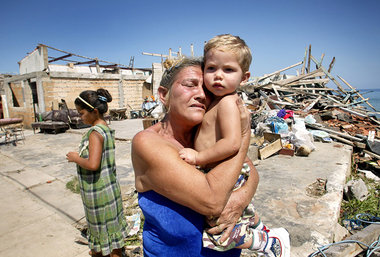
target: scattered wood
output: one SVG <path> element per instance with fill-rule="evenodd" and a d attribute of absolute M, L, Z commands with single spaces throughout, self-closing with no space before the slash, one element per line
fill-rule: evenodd
<path fill-rule="evenodd" d="M 301 61 L 253 80 L 240 87 L 240 91 L 246 94 L 249 99 L 245 101 L 253 112 L 255 116 L 260 116 L 260 113 L 276 110 L 278 112 L 282 109 L 290 110 L 302 118 L 312 114 L 320 119 L 314 124 L 307 124 L 308 129 L 321 130 L 327 132 L 332 140 L 336 141 L 352 146 L 355 152 L 361 153 L 363 157 L 365 153 L 375 159 L 380 161 L 380 155 L 370 150 L 367 142 L 369 132 L 374 130 L 375 138 L 380 139 L 380 120 L 375 116 L 380 114 L 370 102 L 370 99 L 340 76 L 336 77 L 344 83 L 342 84 L 333 76 L 331 72 L 335 62 L 334 56 L 327 70 L 322 63 L 325 54 L 322 54 L 321 59 L 317 60 L 311 53 L 311 44 L 305 50 L 305 54 Z M 290 75 L 283 73 L 297 68 L 295 75 Z M 336 89 L 327 86 L 331 82 L 335 84 Z M 315 69 L 311 71 L 312 67 L 311 62 L 315 62 Z M 366 104 L 373 110 L 369 110 L 361 104 Z M 332 114 L 327 116 L 322 114 L 330 111 Z"/>

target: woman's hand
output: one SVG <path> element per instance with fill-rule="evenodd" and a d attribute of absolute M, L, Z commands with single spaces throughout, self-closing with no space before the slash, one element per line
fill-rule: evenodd
<path fill-rule="evenodd" d="M 248 132 L 249 136 L 251 132 L 251 126 L 250 113 L 246 107 L 245 107 L 243 102 L 241 98 L 239 96 L 236 102 L 238 108 L 240 112 L 241 128 L 242 136 L 246 135 Z"/>
<path fill-rule="evenodd" d="M 220 216 L 217 220 L 213 219 L 207 219 L 208 224 L 213 227 L 206 231 L 211 234 L 218 234 L 224 231 L 220 241 L 223 242 L 228 238 L 232 231 L 236 223 L 241 216 L 246 206 L 242 200 L 245 197 L 240 194 L 239 190 L 232 193 L 227 203 Z"/>

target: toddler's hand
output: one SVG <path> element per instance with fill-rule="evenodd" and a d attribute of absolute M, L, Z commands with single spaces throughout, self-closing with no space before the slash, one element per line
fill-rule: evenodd
<path fill-rule="evenodd" d="M 198 154 L 198 152 L 190 148 L 184 148 L 185 149 L 181 149 L 179 152 L 180 157 L 188 163 L 192 165 L 196 165 L 196 158 Z"/>
<path fill-rule="evenodd" d="M 74 162 L 79 156 L 80 155 L 76 152 L 70 152 L 66 154 L 66 158 L 68 161 L 69 162 Z"/>

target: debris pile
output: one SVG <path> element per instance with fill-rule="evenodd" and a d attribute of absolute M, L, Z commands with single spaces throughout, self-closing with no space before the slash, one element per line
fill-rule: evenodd
<path fill-rule="evenodd" d="M 380 139 L 379 121 L 376 116 L 380 114 L 367 98 L 340 76 L 334 77 L 331 73 L 335 60 L 335 56 L 327 69 L 322 65 L 323 56 L 319 62 L 311 54 L 311 45 L 302 61 L 285 68 L 252 80 L 240 88 L 240 93 L 252 114 L 251 125 L 253 133 L 251 144 L 257 147 L 257 154 L 262 160 L 274 154 L 279 154 L 307 156 L 315 149 L 314 141 L 320 141 L 328 143 L 335 141 L 353 146 L 353 157 L 352 172 L 365 178 L 366 183 L 373 180 L 373 183 L 366 185 L 362 180 L 352 180 L 347 183 L 344 196 L 349 199 L 357 199 L 355 203 L 359 205 L 367 199 L 378 199 L 379 189 L 378 179 L 380 179 Z M 326 193 L 326 179 L 318 177 L 317 181 L 307 187 L 305 192 L 312 197 L 320 197 Z M 364 241 L 369 244 L 378 238 L 378 231 L 373 232 L 375 224 L 370 230 L 357 233 L 353 236 L 357 240 Z M 374 205 L 367 204 L 366 212 L 371 213 L 371 217 L 378 218 L 380 202 L 376 200 Z M 351 250 L 350 246 L 343 246 L 351 251 L 349 256 L 362 256 L 363 249 Z M 282 73 L 296 67 L 300 67 L 296 75 L 291 76 Z M 342 253 L 343 249 L 336 250 L 332 248 L 327 251 Z M 342 219 L 346 214 L 346 209 L 342 208 Z M 327 86 L 328 83 L 336 85 L 336 89 Z M 315 66 L 315 70 L 311 69 L 311 61 Z M 361 171 L 365 171 L 365 175 L 361 175 Z M 335 144 L 337 148 L 342 144 Z M 370 238 L 373 234 L 377 237 Z M 315 256 L 317 252 L 309 256 Z M 364 102 L 368 107 L 363 106 Z M 344 89 L 343 85 L 349 89 Z"/>
<path fill-rule="evenodd" d="M 276 149 L 279 153 L 283 148 L 294 149 L 296 154 L 307 156 L 314 149 L 313 140 L 319 140 L 326 142 L 338 141 L 353 146 L 355 152 L 365 153 L 378 160 L 380 159 L 380 152 L 377 148 L 378 139 L 380 135 L 379 126 L 380 122 L 375 115 L 380 114 L 361 93 L 341 77 L 337 75 L 338 81 L 331 73 L 335 60 L 335 56 L 327 69 L 322 65 L 324 54 L 319 62 L 311 53 L 311 44 L 302 61 L 290 66 L 255 79 L 240 87 L 240 92 L 248 107 L 252 112 L 252 122 L 251 126 L 257 136 L 263 136 L 264 131 L 281 135 L 282 145 L 281 149 Z M 283 72 L 296 67 L 301 68 L 296 71 L 298 75 L 288 75 Z M 326 86 L 329 82 L 333 82 L 337 89 Z M 366 104 L 373 110 L 368 110 L 362 103 Z M 341 83 L 349 89 L 344 89 Z M 316 67 L 312 71 L 312 66 Z"/>

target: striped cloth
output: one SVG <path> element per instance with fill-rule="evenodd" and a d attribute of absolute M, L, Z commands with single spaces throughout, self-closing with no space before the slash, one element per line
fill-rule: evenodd
<path fill-rule="evenodd" d="M 224 233 L 216 234 L 208 234 L 205 229 L 203 232 L 202 240 L 203 242 L 203 247 L 209 248 L 218 251 L 224 252 L 237 247 L 252 239 L 253 234 L 250 228 L 254 227 L 255 211 L 252 199 L 248 206 L 246 207 L 241 216 L 234 227 L 233 231 L 227 239 L 222 243 L 220 243 L 220 239 Z M 247 163 L 243 163 L 239 178 L 235 184 L 233 191 L 234 191 L 242 187 L 245 183 L 250 175 L 250 168 Z"/>
<path fill-rule="evenodd" d="M 77 169 L 82 199 L 84 207 L 88 228 L 87 232 L 89 245 L 90 249 L 96 252 L 100 252 L 104 255 L 110 254 L 112 250 L 124 247 L 124 239 L 127 235 L 127 224 L 124 215 L 120 187 L 116 177 L 115 152 L 115 142 L 114 138 L 115 132 L 105 125 L 97 125 L 90 128 L 88 132 L 83 137 L 79 149 L 79 153 L 82 158 L 88 158 L 89 154 L 88 146 L 90 134 L 94 131 L 98 132 L 104 139 L 100 169 L 96 171 L 89 171 L 84 169 L 77 165 Z"/>

